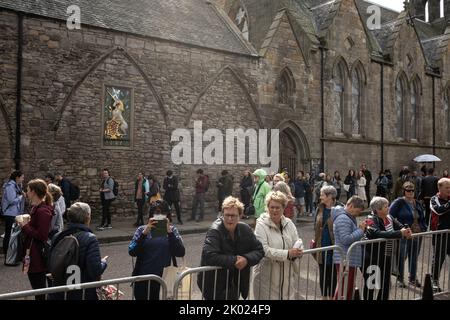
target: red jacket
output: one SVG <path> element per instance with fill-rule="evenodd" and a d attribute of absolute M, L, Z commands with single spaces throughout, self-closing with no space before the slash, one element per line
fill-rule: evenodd
<path fill-rule="evenodd" d="M 30 222 L 22 227 L 22 231 L 26 234 L 25 243 L 24 251 L 30 248 L 30 265 L 28 273 L 34 273 L 47 272 L 46 264 L 41 253 L 42 247 L 42 243 L 47 241 L 53 212 L 53 206 L 48 206 L 43 201 L 40 205 L 33 207 L 30 214 L 31 218 Z"/>
<path fill-rule="evenodd" d="M 208 176 L 204 175 L 199 177 L 198 178 L 196 182 L 196 193 L 206 193 L 208 185 Z"/>

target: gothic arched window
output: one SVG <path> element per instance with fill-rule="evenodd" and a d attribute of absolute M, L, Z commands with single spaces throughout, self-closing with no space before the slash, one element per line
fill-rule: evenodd
<path fill-rule="evenodd" d="M 444 117 L 445 121 L 444 125 L 445 139 L 446 142 L 450 142 L 450 86 L 448 86 L 444 94 Z"/>
<path fill-rule="evenodd" d="M 352 130 L 352 134 L 361 134 L 361 112 L 362 90 L 362 85 L 361 78 L 357 69 L 355 68 L 352 73 Z"/>
<path fill-rule="evenodd" d="M 420 80 L 416 79 L 415 79 L 412 85 L 411 90 L 410 116 L 410 138 L 416 140 L 418 139 L 418 117 L 420 106 Z"/>
<path fill-rule="evenodd" d="M 278 94 L 278 103 L 288 105 L 294 108 L 295 81 L 291 72 L 287 67 L 281 73 L 278 82 L 277 86 Z"/>
<path fill-rule="evenodd" d="M 396 134 L 397 138 L 404 138 L 404 114 L 405 92 L 405 81 L 403 76 L 401 77 L 399 76 L 396 81 L 395 90 L 395 101 L 396 123 Z"/>
<path fill-rule="evenodd" d="M 249 20 L 247 11 L 244 5 L 239 0 L 234 3 L 229 12 L 229 16 L 231 19 L 236 25 L 242 33 L 242 34 L 245 39 L 249 40 Z"/>
<path fill-rule="evenodd" d="M 333 81 L 333 96 L 332 101 L 333 105 L 334 117 L 335 133 L 344 133 L 344 100 L 345 78 L 345 67 L 341 61 L 336 67 L 334 74 Z"/>

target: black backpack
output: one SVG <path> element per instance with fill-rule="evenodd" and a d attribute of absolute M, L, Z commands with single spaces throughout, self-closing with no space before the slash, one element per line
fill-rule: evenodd
<path fill-rule="evenodd" d="M 115 197 L 117 197 L 119 192 L 119 182 L 118 184 L 117 180 L 113 179 L 114 184 L 113 189 L 113 193 Z"/>
<path fill-rule="evenodd" d="M 206 192 L 209 190 L 210 184 L 209 176 L 207 175 L 205 175 L 206 180 L 205 191 Z"/>
<path fill-rule="evenodd" d="M 82 233 L 80 231 L 79 233 L 71 234 L 65 236 L 59 240 L 56 245 L 52 248 L 47 264 L 49 273 L 52 275 L 54 285 L 58 286 L 61 285 L 66 285 L 67 279 L 69 274 L 67 272 L 68 267 L 75 265 L 78 265 L 79 259 L 79 242 L 76 236 Z"/>
<path fill-rule="evenodd" d="M 74 201 L 79 199 L 80 197 L 80 188 L 76 185 L 74 183 L 70 182 L 70 196 L 69 196 L 71 201 Z"/>

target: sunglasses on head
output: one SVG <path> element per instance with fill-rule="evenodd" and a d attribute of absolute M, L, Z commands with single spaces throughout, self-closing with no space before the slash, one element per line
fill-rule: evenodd
<path fill-rule="evenodd" d="M 412 189 L 404 189 L 405 192 L 413 192 L 416 190 Z"/>

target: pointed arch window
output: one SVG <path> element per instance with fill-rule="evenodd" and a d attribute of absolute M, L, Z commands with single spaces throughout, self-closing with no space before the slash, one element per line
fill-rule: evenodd
<path fill-rule="evenodd" d="M 229 17 L 231 18 L 242 33 L 243 37 L 247 40 L 249 40 L 249 23 L 248 14 L 246 9 L 244 5 L 238 0 L 239 1 L 235 1 L 234 5 L 232 7 L 229 12 Z"/>
<path fill-rule="evenodd" d="M 450 86 L 447 86 L 447 87 L 444 94 L 444 116 L 445 122 L 444 126 L 445 130 L 445 140 L 446 142 L 450 142 Z"/>
<path fill-rule="evenodd" d="M 420 80 L 416 79 L 413 82 L 411 90 L 410 116 L 410 138 L 414 140 L 418 140 L 418 118 L 420 106 Z"/>
<path fill-rule="evenodd" d="M 405 92 L 405 83 L 404 78 L 399 76 L 396 81 L 395 90 L 395 101 L 396 123 L 396 134 L 397 138 L 404 138 L 404 114 Z"/>
<path fill-rule="evenodd" d="M 333 106 L 333 112 L 335 131 L 337 133 L 344 133 L 344 101 L 345 79 L 345 68 L 341 61 L 336 67 L 334 74 L 333 83 L 333 96 L 332 100 Z"/>
<path fill-rule="evenodd" d="M 355 67 L 352 73 L 352 107 L 351 111 L 352 117 L 352 134 L 358 135 L 361 134 L 361 124 L 362 90 L 362 83 L 360 73 Z"/>
<path fill-rule="evenodd" d="M 279 78 L 277 87 L 278 91 L 278 103 L 281 104 L 287 105 L 291 107 L 295 107 L 295 80 L 291 72 L 287 67 L 281 73 Z"/>

